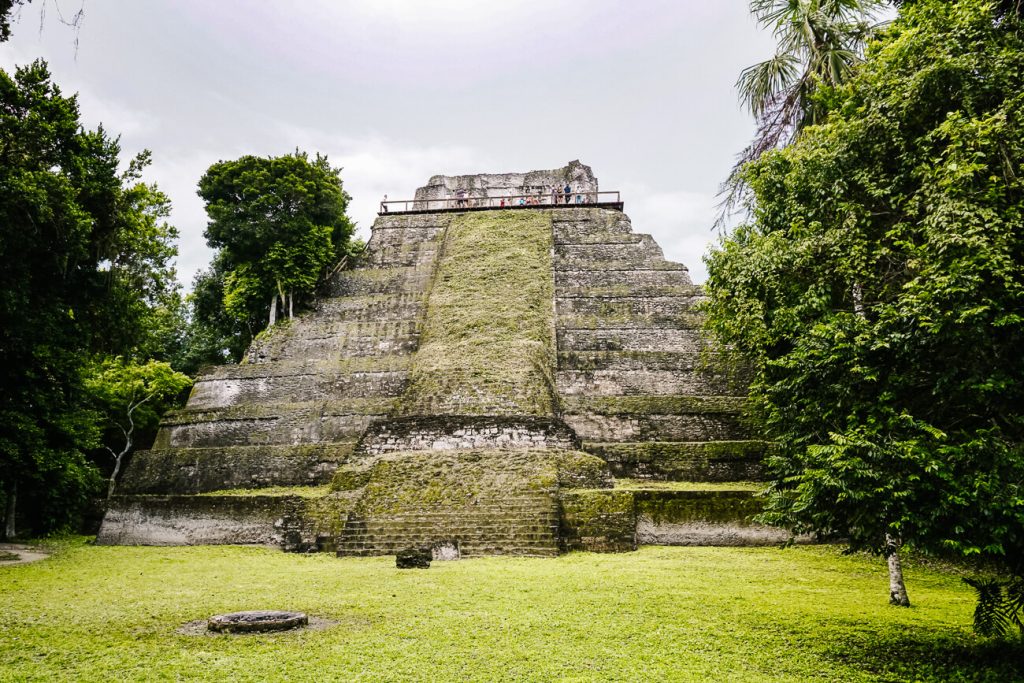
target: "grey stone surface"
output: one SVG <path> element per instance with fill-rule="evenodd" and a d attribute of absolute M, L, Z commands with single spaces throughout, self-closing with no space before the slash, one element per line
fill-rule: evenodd
<path fill-rule="evenodd" d="M 591 169 L 577 160 L 558 169 L 517 173 L 479 174 L 452 176 L 437 175 L 430 178 L 426 186 L 417 188 L 413 210 L 433 210 L 451 206 L 434 200 L 455 199 L 459 191 L 463 191 L 468 201 L 521 195 L 535 195 L 540 191 L 546 199 L 550 197 L 550 187 L 562 188 L 568 183 L 574 192 L 594 192 L 598 190 L 598 182 Z"/>
<path fill-rule="evenodd" d="M 305 613 L 297 612 L 262 610 L 253 610 L 211 616 L 207 623 L 208 630 L 220 633 L 256 633 L 289 630 L 307 625 L 309 621 Z"/>

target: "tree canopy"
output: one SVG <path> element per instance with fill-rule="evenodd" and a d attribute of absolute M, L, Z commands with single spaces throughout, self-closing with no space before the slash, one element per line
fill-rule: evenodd
<path fill-rule="evenodd" d="M 847 538 L 852 547 L 885 552 L 888 535 L 925 550 L 992 557 L 1019 575 L 1024 569 L 1024 336 L 1024 41 L 1019 18 L 980 0 L 953 3 L 919 0 L 906 6 L 846 85 L 822 89 L 815 97 L 824 114 L 821 124 L 807 128 L 791 146 L 768 153 L 742 171 L 753 192 L 751 220 L 730 234 L 708 255 L 708 329 L 756 373 L 750 395 L 754 413 L 780 448 L 769 464 L 772 478 L 765 519 L 798 532 L 813 531 Z"/>
<path fill-rule="evenodd" d="M 24 500 L 23 513 L 40 531 L 70 523 L 99 482 L 98 472 L 84 453 L 99 446 L 100 427 L 82 385 L 81 368 L 95 355 L 153 356 L 163 352 L 174 331 L 181 300 L 171 263 L 177 232 L 165 222 L 169 201 L 156 187 L 139 181 L 149 153 L 140 154 L 123 172 L 119 168 L 119 145 L 102 128 L 92 131 L 81 128 L 76 97 L 65 97 L 52 81 L 45 62 L 38 61 L 9 74 L 0 70 L 0 281 L 0 423 L 0 487 L 7 506 L 7 525 L 13 524 L 13 501 Z"/>
<path fill-rule="evenodd" d="M 345 254 L 353 228 L 345 213 L 349 197 L 342 187 L 339 169 L 331 168 L 326 157 L 318 155 L 312 160 L 305 153 L 297 151 L 293 154 L 268 158 L 245 156 L 233 161 L 221 161 L 211 166 L 199 181 L 199 195 L 205 200 L 209 221 L 205 235 L 210 246 L 219 250 L 208 277 L 222 275 L 223 309 L 237 321 L 274 320 L 278 301 L 291 312 L 296 298 L 310 295 L 325 271 Z"/>

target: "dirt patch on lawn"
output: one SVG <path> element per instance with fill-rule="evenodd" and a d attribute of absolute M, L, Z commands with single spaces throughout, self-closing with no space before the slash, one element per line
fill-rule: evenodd
<path fill-rule="evenodd" d="M 47 558 L 50 554 L 35 548 L 20 544 L 0 543 L 0 567 L 30 563 Z"/>

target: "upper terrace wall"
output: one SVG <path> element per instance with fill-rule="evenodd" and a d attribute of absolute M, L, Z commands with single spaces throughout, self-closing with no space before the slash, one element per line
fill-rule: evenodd
<path fill-rule="evenodd" d="M 427 185 L 416 189 L 415 200 L 422 202 L 429 200 L 448 199 L 454 198 L 460 190 L 465 191 L 466 197 L 474 199 L 507 197 L 526 194 L 531 195 L 540 192 L 547 194 L 551 187 L 562 188 L 567 183 L 571 185 L 573 192 L 598 192 L 598 181 L 590 167 L 576 160 L 559 169 L 521 173 L 483 174 L 452 176 L 437 175 L 430 178 Z M 415 206 L 416 210 L 429 208 L 426 204 Z"/>

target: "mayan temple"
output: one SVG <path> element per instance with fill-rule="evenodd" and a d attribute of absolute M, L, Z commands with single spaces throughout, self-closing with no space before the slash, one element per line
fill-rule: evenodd
<path fill-rule="evenodd" d="M 242 364 L 217 367 L 197 379 L 186 407 L 165 416 L 152 449 L 133 455 L 106 515 L 97 541 L 109 544 L 273 544 L 292 551 L 326 551 L 346 555 L 379 555 L 427 545 L 440 557 L 498 554 L 552 555 L 569 550 L 623 551 L 645 544 L 748 544 L 779 540 L 780 533 L 749 521 L 759 504 L 753 493 L 766 446 L 747 431 L 741 416 L 743 388 L 704 349 L 696 306 L 703 296 L 683 265 L 667 261 L 650 235 L 634 233 L 616 193 L 602 193 L 590 168 L 576 161 L 561 169 L 526 173 L 434 177 L 407 202 L 391 202 L 374 223 L 363 265 L 334 275 L 312 310 L 259 336 Z M 570 184 L 571 195 L 550 191 Z"/>

